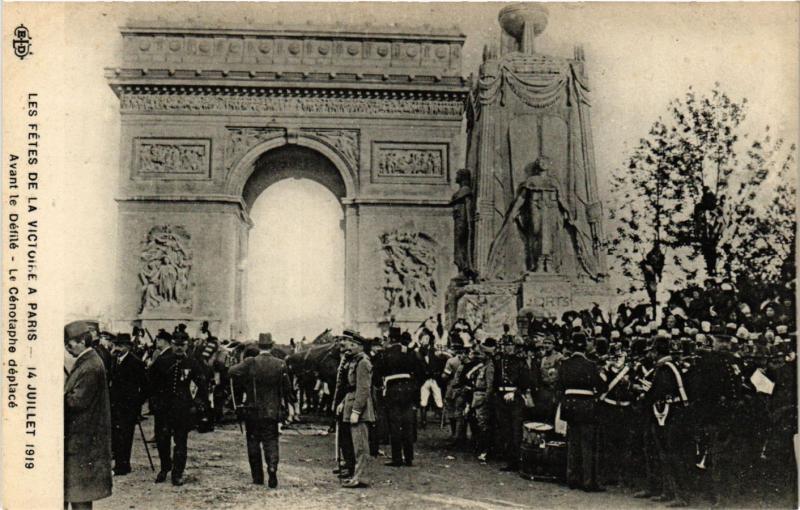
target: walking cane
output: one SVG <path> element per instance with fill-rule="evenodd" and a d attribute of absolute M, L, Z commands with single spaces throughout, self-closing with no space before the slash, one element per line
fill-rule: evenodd
<path fill-rule="evenodd" d="M 145 435 L 142 428 L 141 423 L 137 417 L 137 423 L 140 433 L 146 452 L 150 467 L 151 467 L 151 471 L 155 472 L 155 470 L 152 458 L 149 449 Z"/>
<path fill-rule="evenodd" d="M 245 434 L 244 433 L 238 411 L 238 407 L 236 403 L 235 396 L 234 386 L 232 377 L 229 380 L 230 384 L 231 394 L 231 399 L 234 407 L 234 411 L 239 428 L 241 434 Z"/>

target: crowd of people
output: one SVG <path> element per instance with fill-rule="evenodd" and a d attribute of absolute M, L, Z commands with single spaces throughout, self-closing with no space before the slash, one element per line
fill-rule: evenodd
<path fill-rule="evenodd" d="M 451 448 L 470 449 L 478 461 L 505 460 L 503 470 L 545 475 L 565 481 L 568 487 L 594 493 L 609 485 L 625 485 L 638 498 L 648 498 L 675 507 L 706 503 L 719 504 L 776 492 L 796 500 L 797 367 L 794 284 L 736 289 L 732 283 L 710 280 L 702 287 L 692 287 L 673 294 L 655 321 L 652 307 L 622 305 L 610 316 L 599 308 L 568 312 L 557 318 L 530 310 L 521 309 L 515 335 L 507 324 L 497 339 L 471 327 L 466 320 L 458 320 L 446 334 L 431 324 L 412 334 L 390 327 L 387 340 L 360 338 L 356 332 L 347 332 L 335 399 L 336 405 L 353 388 L 352 371 L 366 359 L 371 362 L 372 410 L 369 415 L 373 455 L 382 441 L 391 442 L 391 466 L 412 465 L 415 427 L 425 425 L 431 396 L 451 430 Z M 355 417 L 339 408 L 339 445 L 343 447 L 340 474 L 351 485 L 363 486 L 364 469 L 357 467 L 365 447 L 346 435 Z"/>
<path fill-rule="evenodd" d="M 536 310 L 521 309 L 514 334 L 509 324 L 495 338 L 461 318 L 446 330 L 440 316 L 409 332 L 389 324 L 382 338 L 367 338 L 350 328 L 334 339 L 329 351 L 339 357 L 334 383 L 319 375 L 315 389 L 329 389 L 325 406 L 335 417 L 338 464 L 335 469 L 345 488 L 367 488 L 370 457 L 377 456 L 383 444 L 390 444 L 389 466 L 400 468 L 414 465 L 414 444 L 418 429 L 427 425 L 430 407 L 436 408 L 435 419 L 451 433 L 446 447 L 473 451 L 477 462 L 504 460 L 503 470 L 560 478 L 571 488 L 592 492 L 617 483 L 631 489 L 635 497 L 650 498 L 677 507 L 704 501 L 718 504 L 748 488 L 795 493 L 796 473 L 794 438 L 797 431 L 797 391 L 795 302 L 794 285 L 736 289 L 731 283 L 708 281 L 705 286 L 674 293 L 655 320 L 652 306 L 621 306 L 611 315 L 597 307 L 553 317 Z M 277 349 L 269 333 L 250 344 L 217 340 L 204 324 L 196 338 L 189 338 L 184 325 L 158 332 L 149 342 L 149 332 L 135 327 L 132 335 L 103 333 L 95 322 L 78 321 L 65 326 L 66 365 L 65 408 L 65 499 L 76 508 L 110 494 L 112 473 L 120 477 L 130 472 L 131 445 L 140 417 L 145 402 L 154 419 L 155 440 L 160 466 L 155 481 L 183 485 L 189 430 L 211 431 L 228 406 L 245 425 L 253 483 L 263 484 L 262 447 L 271 488 L 277 485 L 279 424 L 300 413 L 298 375 L 282 359 L 295 348 Z"/>

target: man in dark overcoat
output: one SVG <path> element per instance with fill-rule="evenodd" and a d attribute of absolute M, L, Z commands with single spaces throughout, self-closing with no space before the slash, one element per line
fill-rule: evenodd
<path fill-rule="evenodd" d="M 110 437 L 111 423 L 108 387 L 106 383 L 106 376 L 102 361 L 98 355 L 91 347 L 91 328 L 81 320 L 65 326 L 65 346 L 68 352 L 76 357 L 74 364 L 66 379 L 64 391 L 64 497 L 65 505 L 75 509 L 91 509 L 93 501 L 110 496 L 112 491 L 111 464 L 111 441 Z"/>
<path fill-rule="evenodd" d="M 143 402 L 146 380 L 146 373 L 145 364 L 131 350 L 133 346 L 130 335 L 122 333 L 116 336 L 114 340 L 114 351 L 116 358 L 114 369 L 115 376 L 111 383 L 110 393 L 111 401 L 112 433 L 112 449 L 114 460 L 114 475 L 121 476 L 131 473 L 130 459 L 135 427 L 139 419 Z"/>
<path fill-rule="evenodd" d="M 277 488 L 277 472 L 279 459 L 278 424 L 284 417 L 284 411 L 290 397 L 291 386 L 286 363 L 272 354 L 273 342 L 271 333 L 259 334 L 258 346 L 259 354 L 253 357 L 249 357 L 229 369 L 229 375 L 240 387 L 244 388 L 246 397 L 245 414 L 247 449 L 253 483 L 261 485 L 265 482 L 261 454 L 262 447 L 267 466 L 269 488 Z"/>

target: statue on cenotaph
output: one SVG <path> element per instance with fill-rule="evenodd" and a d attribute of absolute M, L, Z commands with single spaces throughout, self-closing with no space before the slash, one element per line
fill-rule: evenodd
<path fill-rule="evenodd" d="M 471 280 L 475 275 L 475 268 L 473 254 L 474 233 L 473 229 L 474 205 L 474 198 L 471 183 L 471 175 L 468 169 L 462 169 L 457 172 L 456 179 L 459 189 L 454 194 L 451 200 L 451 205 L 453 209 L 454 229 L 454 262 L 458 269 L 460 278 Z"/>

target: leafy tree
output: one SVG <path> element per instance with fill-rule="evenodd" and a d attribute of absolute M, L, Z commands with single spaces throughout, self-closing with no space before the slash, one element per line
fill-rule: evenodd
<path fill-rule="evenodd" d="M 659 118 L 632 152 L 624 169 L 615 175 L 612 187 L 616 199 L 611 218 L 617 222 L 616 238 L 611 241 L 611 253 L 616 256 L 618 268 L 630 283 L 630 291 L 659 285 L 664 266 L 678 276 L 673 284 L 679 286 L 698 278 L 698 259 L 708 275 L 713 276 L 723 272 L 731 278 L 749 270 L 750 275 L 771 274 L 776 258 L 778 268 L 787 255 L 794 231 L 794 145 L 787 147 L 781 139 L 772 139 L 767 128 L 761 137 L 751 142 L 742 131 L 742 123 L 746 117 L 747 100 L 734 101 L 716 85 L 710 94 L 698 94 L 691 87 L 683 98 L 674 99 L 668 105 L 666 118 Z M 769 207 L 758 207 L 768 192 L 770 176 L 776 176 L 784 185 Z M 666 262 L 656 274 L 646 260 L 658 248 Z M 756 249 L 751 236 L 763 236 Z"/>

